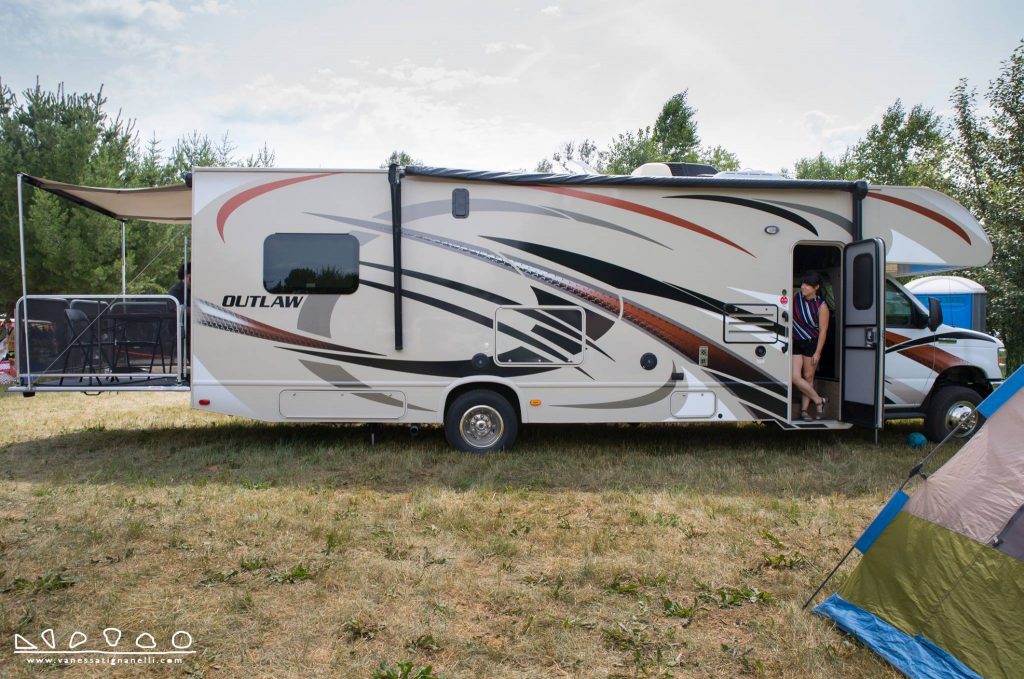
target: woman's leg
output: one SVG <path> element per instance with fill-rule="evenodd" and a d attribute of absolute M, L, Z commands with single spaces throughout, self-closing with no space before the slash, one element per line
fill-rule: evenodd
<path fill-rule="evenodd" d="M 812 357 L 803 356 L 802 359 L 803 364 L 802 373 L 804 380 L 808 382 L 814 395 L 812 397 L 815 406 L 821 402 L 821 397 L 817 393 L 814 384 L 816 369 Z"/>
<path fill-rule="evenodd" d="M 820 398 L 810 383 L 803 377 L 803 363 L 805 359 L 810 361 L 810 359 L 795 353 L 793 359 L 792 381 L 794 386 L 801 392 L 801 410 L 805 411 L 809 408 L 810 402 L 818 403 Z"/>

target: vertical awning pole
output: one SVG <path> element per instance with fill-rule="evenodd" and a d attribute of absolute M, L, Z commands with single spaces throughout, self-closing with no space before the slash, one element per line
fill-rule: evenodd
<path fill-rule="evenodd" d="M 123 298 L 126 294 L 126 226 L 125 221 L 121 220 L 121 265 L 122 281 L 121 292 Z"/>
<path fill-rule="evenodd" d="M 190 270 L 189 247 L 189 239 L 187 235 L 183 238 L 183 304 L 179 309 L 178 355 L 179 375 L 179 380 L 184 380 L 185 372 L 185 352 L 190 350 L 190 343 L 185 342 L 185 336 L 190 333 L 190 328 L 185 326 L 190 323 L 190 314 L 189 277 Z"/>
<path fill-rule="evenodd" d="M 31 390 L 31 376 L 32 378 L 29 343 L 28 315 L 27 311 L 28 301 L 27 296 L 26 259 L 24 225 L 23 194 L 23 173 L 17 173 L 17 189 L 19 236 L 22 290 L 22 317 L 21 322 L 23 330 L 23 347 L 25 355 L 25 364 L 27 376 L 27 388 Z"/>
<path fill-rule="evenodd" d="M 389 166 L 388 176 L 391 191 L 393 251 L 394 301 L 394 318 L 395 350 L 403 350 L 402 287 L 402 249 L 401 245 L 402 233 L 401 194 L 401 170 L 398 164 L 394 163 Z"/>

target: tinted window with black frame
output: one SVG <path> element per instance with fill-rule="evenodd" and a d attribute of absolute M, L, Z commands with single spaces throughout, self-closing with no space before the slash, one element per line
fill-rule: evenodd
<path fill-rule="evenodd" d="M 914 319 L 913 310 L 910 300 L 890 281 L 886 281 L 885 288 L 886 324 L 889 327 L 912 327 Z"/>
<path fill-rule="evenodd" d="M 264 243 L 263 279 L 265 288 L 268 292 L 278 294 L 349 294 L 355 292 L 359 284 L 359 242 L 354 236 L 347 234 L 278 233 L 267 237 Z"/>
<path fill-rule="evenodd" d="M 853 272 L 853 307 L 858 310 L 866 310 L 871 308 L 875 300 L 874 279 L 875 281 L 874 266 L 875 261 L 871 254 L 864 253 L 855 256 L 852 264 Z"/>

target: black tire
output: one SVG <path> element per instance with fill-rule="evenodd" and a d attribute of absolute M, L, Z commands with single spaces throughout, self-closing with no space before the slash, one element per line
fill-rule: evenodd
<path fill-rule="evenodd" d="M 975 390 L 962 386 L 945 386 L 932 395 L 925 421 L 925 433 L 928 439 L 936 443 L 945 439 L 967 411 L 967 407 L 974 408 L 983 400 Z M 970 438 L 980 427 L 985 418 L 979 413 L 974 413 L 972 422 L 966 424 L 957 431 L 953 439 L 964 440 Z"/>
<path fill-rule="evenodd" d="M 484 453 L 511 448 L 516 439 L 518 431 L 518 419 L 515 410 L 505 397 L 494 391 L 487 389 L 476 389 L 460 395 L 452 402 L 445 415 L 445 436 L 450 445 L 462 451 L 474 453 Z"/>

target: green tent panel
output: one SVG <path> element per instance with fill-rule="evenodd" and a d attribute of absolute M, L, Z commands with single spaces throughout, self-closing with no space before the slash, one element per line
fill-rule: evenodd
<path fill-rule="evenodd" d="M 945 650 L 985 677 L 1012 677 L 1024 674 L 1024 643 L 1000 644 L 999 639 L 1024 640 L 1024 562 L 996 549 L 902 511 L 876 541 L 838 593 L 843 599 L 885 620 L 911 636 L 922 636 Z"/>

